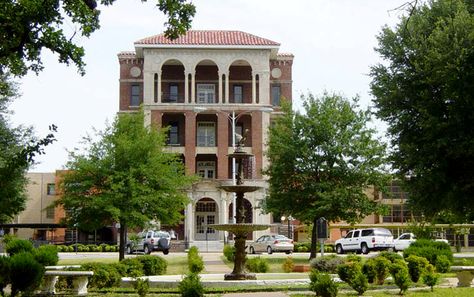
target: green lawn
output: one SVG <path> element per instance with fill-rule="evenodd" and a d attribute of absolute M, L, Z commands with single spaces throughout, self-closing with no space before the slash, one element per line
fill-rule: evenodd
<path fill-rule="evenodd" d="M 406 292 L 404 296 L 409 297 L 470 297 L 474 295 L 474 288 L 435 288 L 433 293 L 428 289 L 419 290 L 415 291 L 410 291 Z M 391 290 L 386 292 L 380 291 L 366 291 L 364 296 L 381 297 L 394 296 L 398 296 L 398 290 Z M 356 292 L 352 291 L 353 292 L 339 292 L 337 296 L 358 296 Z M 314 297 L 314 294 L 291 294 L 292 297 Z"/>
<path fill-rule="evenodd" d="M 285 255 L 274 257 L 276 256 L 269 257 L 266 255 L 247 255 L 248 258 L 259 257 L 265 258 L 267 261 L 270 267 L 268 273 L 284 273 L 282 266 L 282 265 L 288 257 L 292 257 L 294 265 L 309 264 L 309 261 L 307 256 L 299 255 L 291 255 L 287 256 Z M 221 258 L 226 265 L 230 267 L 229 268 L 233 269 L 233 262 L 228 261 L 223 255 Z"/>

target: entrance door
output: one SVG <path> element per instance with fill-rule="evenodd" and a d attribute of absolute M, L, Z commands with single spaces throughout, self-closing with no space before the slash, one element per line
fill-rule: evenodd
<path fill-rule="evenodd" d="M 215 201 L 209 198 L 203 198 L 197 202 L 196 207 L 196 221 L 195 240 L 202 241 L 206 240 L 211 241 L 218 240 L 218 232 L 214 229 L 208 226 L 218 222 L 217 215 L 217 205 Z"/>

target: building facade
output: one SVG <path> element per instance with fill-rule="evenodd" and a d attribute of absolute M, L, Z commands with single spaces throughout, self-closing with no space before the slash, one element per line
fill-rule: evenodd
<path fill-rule="evenodd" d="M 202 179 L 187 193 L 191 202 L 184 211 L 184 220 L 180 225 L 173 227 L 179 238 L 192 242 L 203 241 L 225 241 L 225 234 L 207 226 L 212 224 L 232 222 L 233 212 L 233 195 L 221 190 L 219 185 L 232 184 L 236 166 L 227 155 L 233 151 L 237 135 L 245 137 L 244 150 L 254 155 L 253 160 L 245 165 L 244 171 L 249 184 L 261 186 L 261 190 L 246 194 L 247 221 L 255 223 L 272 223 L 271 215 L 263 215 L 259 206 L 265 196 L 268 185 L 261 171 L 268 165 L 264 154 L 271 119 L 279 113 L 281 100 L 292 100 L 292 71 L 293 55 L 279 53 L 279 43 L 239 31 L 191 31 L 175 40 L 169 40 L 162 34 L 135 41 L 135 51 L 118 53 L 120 68 L 120 112 L 135 112 L 141 105 L 146 115 L 146 124 L 168 128 L 168 151 L 179 154 L 184 162 L 188 174 L 196 174 Z"/>

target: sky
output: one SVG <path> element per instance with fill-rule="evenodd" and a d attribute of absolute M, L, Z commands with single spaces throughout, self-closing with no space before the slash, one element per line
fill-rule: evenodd
<path fill-rule="evenodd" d="M 404 4 L 405 0 L 194 0 L 197 12 L 193 20 L 192 30 L 239 30 L 281 43 L 280 52 L 294 53 L 293 74 L 293 104 L 295 109 L 301 108 L 300 96 L 309 92 L 319 96 L 325 91 L 338 93 L 350 98 L 359 95 L 361 107 L 372 106 L 369 84 L 371 80 L 368 74 L 371 66 L 382 61 L 374 49 L 377 45 L 376 37 L 384 25 L 393 26 L 398 22 L 403 11 L 395 9 Z M 165 16 L 154 6 L 153 0 L 143 3 L 138 0 L 117 0 L 113 6 L 101 8 L 101 28 L 89 38 L 75 37 L 75 41 L 85 48 L 86 76 L 80 76 L 75 65 L 66 66 L 57 62 L 57 57 L 47 51 L 42 52 L 45 69 L 38 75 L 30 74 L 20 80 L 20 97 L 10 106 L 14 113 L 11 118 L 14 125 L 33 126 L 38 136 L 43 138 L 48 132 L 48 126 L 52 124 L 58 125 L 57 141 L 45 149 L 46 154 L 37 158 L 38 164 L 29 171 L 36 172 L 53 172 L 58 169 L 63 169 L 68 159 L 68 152 L 79 146 L 82 138 L 95 129 L 103 130 L 107 121 L 112 122 L 118 110 L 119 96 L 119 68 L 117 52 L 134 50 L 133 43 L 142 38 L 162 33 L 164 29 Z M 72 32 L 76 25 L 68 21 L 65 26 Z M 383 135 L 384 124 L 374 122 Z"/>

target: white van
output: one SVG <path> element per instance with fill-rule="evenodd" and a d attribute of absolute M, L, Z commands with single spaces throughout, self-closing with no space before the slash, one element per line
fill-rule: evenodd
<path fill-rule="evenodd" d="M 360 252 L 364 254 L 368 253 L 372 250 L 386 250 L 393 249 L 394 245 L 392 233 L 388 229 L 382 228 L 368 228 L 364 229 L 357 229 L 349 231 L 345 237 L 335 241 L 336 251 L 338 254 L 342 254 L 347 251 L 353 251 Z"/>

